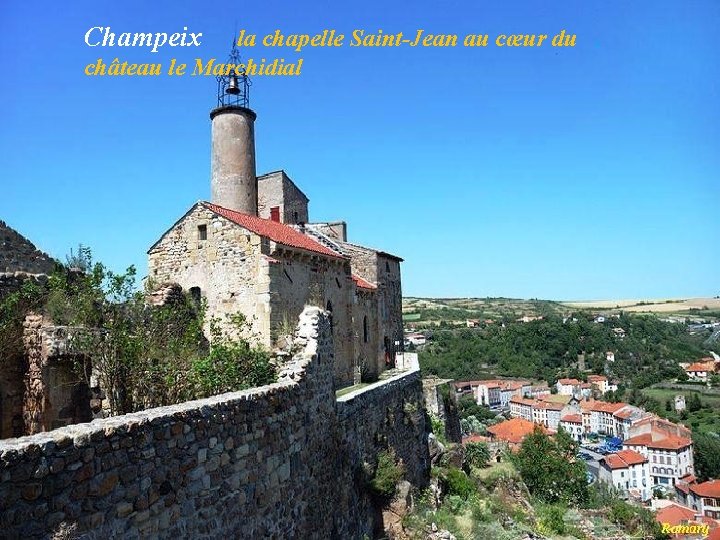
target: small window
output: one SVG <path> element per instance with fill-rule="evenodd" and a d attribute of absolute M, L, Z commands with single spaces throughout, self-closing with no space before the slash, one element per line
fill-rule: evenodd
<path fill-rule="evenodd" d="M 368 331 L 367 316 L 364 316 L 363 321 L 363 339 L 364 343 L 368 343 Z"/>
<path fill-rule="evenodd" d="M 280 208 L 279 206 L 275 206 L 270 208 L 270 219 L 275 222 L 280 222 Z"/>
<path fill-rule="evenodd" d="M 207 239 L 207 225 L 203 224 L 204 225 L 198 225 L 198 239 L 202 241 Z"/>
<path fill-rule="evenodd" d="M 388 263 L 387 260 L 385 265 L 386 271 L 390 272 L 388 271 L 390 271 L 389 261 Z"/>
<path fill-rule="evenodd" d="M 191 298 L 198 307 L 201 303 L 201 291 L 200 287 L 191 287 L 189 290 Z"/>

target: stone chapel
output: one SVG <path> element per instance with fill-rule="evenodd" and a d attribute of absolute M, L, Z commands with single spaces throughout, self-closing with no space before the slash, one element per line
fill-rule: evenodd
<path fill-rule="evenodd" d="M 255 112 L 249 108 L 249 82 L 243 73 L 218 78 L 218 104 L 211 112 L 211 201 L 198 201 L 152 245 L 149 251 L 149 278 L 156 284 L 177 284 L 197 298 L 206 301 L 208 318 L 241 312 L 249 322 L 253 339 L 271 350 L 278 346 L 278 340 L 292 332 L 305 305 L 319 306 L 330 313 L 335 350 L 335 387 L 353 384 L 363 376 L 373 377 L 392 366 L 403 342 L 400 257 L 375 249 L 348 242 L 346 222 L 312 223 L 309 218 L 308 198 L 283 170 L 257 175 L 255 155 Z"/>

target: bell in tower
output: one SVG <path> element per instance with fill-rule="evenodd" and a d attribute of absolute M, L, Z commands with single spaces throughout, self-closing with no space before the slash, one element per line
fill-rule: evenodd
<path fill-rule="evenodd" d="M 240 90 L 238 82 L 238 78 L 236 75 L 232 75 L 229 80 L 229 82 L 225 91 L 227 94 L 234 95 L 239 95 L 241 91 Z"/>
<path fill-rule="evenodd" d="M 249 91 L 250 81 L 244 71 L 237 48 L 234 43 L 227 64 L 234 66 L 227 75 L 217 76 L 217 105 L 210 114 L 212 124 L 211 165 L 211 198 L 212 202 L 225 208 L 256 216 L 257 212 L 257 186 L 254 133 L 255 112 L 249 108 Z"/>

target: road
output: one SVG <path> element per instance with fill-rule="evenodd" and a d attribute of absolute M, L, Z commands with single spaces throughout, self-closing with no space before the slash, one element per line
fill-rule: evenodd
<path fill-rule="evenodd" d="M 599 465 L 598 460 L 604 456 L 599 453 L 589 449 L 585 446 L 581 446 L 581 451 L 591 455 L 594 459 L 587 461 L 585 461 L 587 465 L 588 471 L 592 473 L 595 477 L 597 479 L 599 472 Z"/>

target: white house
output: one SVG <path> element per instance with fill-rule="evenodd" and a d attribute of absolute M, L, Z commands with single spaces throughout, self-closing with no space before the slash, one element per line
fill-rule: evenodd
<path fill-rule="evenodd" d="M 711 480 L 698 484 L 691 484 L 689 487 L 688 504 L 695 510 L 704 516 L 715 519 L 720 519 L 720 480 Z"/>
<path fill-rule="evenodd" d="M 561 417 L 560 425 L 566 432 L 570 434 L 573 439 L 579 442 L 581 441 L 584 432 L 582 414 L 566 414 Z"/>
<path fill-rule="evenodd" d="M 603 375 L 590 375 L 587 377 L 588 383 L 597 388 L 597 391 L 601 394 L 605 394 L 608 390 L 608 378 Z"/>
<path fill-rule="evenodd" d="M 700 362 L 696 362 L 689 365 L 685 370 L 685 371 L 690 379 L 703 382 L 707 382 L 709 377 L 716 372 L 716 364 L 712 359 L 708 358 Z"/>
<path fill-rule="evenodd" d="M 623 443 L 623 448 L 637 451 L 647 458 L 649 463 L 651 480 L 653 485 L 660 484 L 670 486 L 674 486 L 678 480 L 687 475 L 694 475 L 693 447 L 692 440 L 686 437 L 658 431 L 653 431 L 628 438 Z"/>
<path fill-rule="evenodd" d="M 643 501 L 650 499 L 652 495 L 648 461 L 645 455 L 633 450 L 622 450 L 614 454 L 607 455 L 599 460 L 599 471 L 598 480 L 612 486 L 630 497 Z"/>
<path fill-rule="evenodd" d="M 583 382 L 576 379 L 566 378 L 562 378 L 557 381 L 556 386 L 559 395 L 574 395 L 579 392 L 580 386 Z"/>

